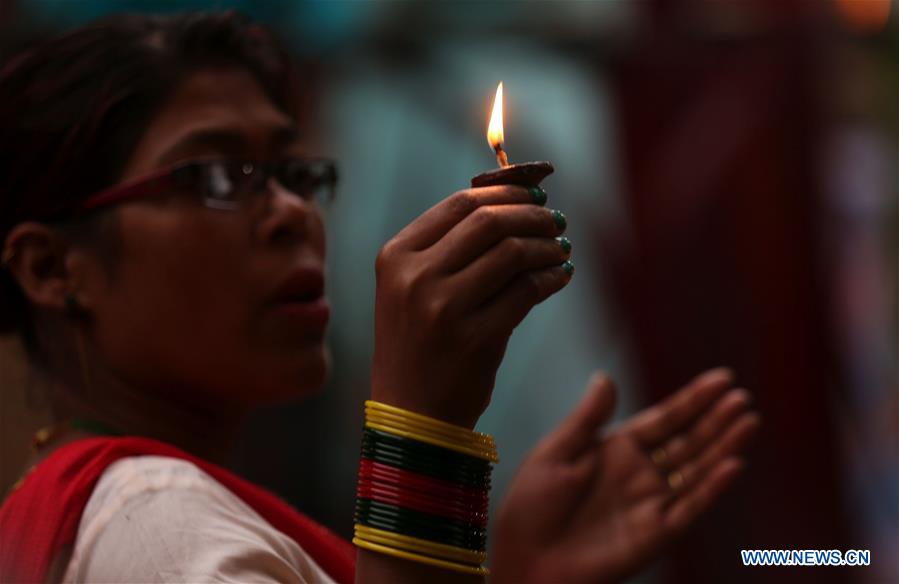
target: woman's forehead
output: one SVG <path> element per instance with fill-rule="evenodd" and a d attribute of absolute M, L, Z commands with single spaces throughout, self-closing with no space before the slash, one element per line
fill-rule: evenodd
<path fill-rule="evenodd" d="M 244 146 L 267 149 L 300 139 L 300 135 L 294 120 L 275 105 L 250 73 L 240 69 L 212 69 L 194 73 L 182 82 L 148 126 L 121 178 L 140 175 L 174 162 L 177 158 L 191 155 L 191 150 L 217 145 L 236 148 L 240 141 Z"/>

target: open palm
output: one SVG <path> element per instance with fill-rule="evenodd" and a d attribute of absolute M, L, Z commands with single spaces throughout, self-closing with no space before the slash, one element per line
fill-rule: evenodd
<path fill-rule="evenodd" d="M 573 414 L 535 449 L 521 467 L 501 506 L 494 550 L 494 578 L 495 582 L 617 582 L 635 571 L 712 503 L 743 467 L 737 456 L 760 422 L 757 415 L 748 411 L 748 394 L 743 390 L 728 390 L 733 380 L 729 371 L 720 369 L 705 373 L 661 403 L 643 411 L 602 437 L 596 432 L 614 408 L 614 389 L 607 377 L 595 376 L 587 396 Z"/>

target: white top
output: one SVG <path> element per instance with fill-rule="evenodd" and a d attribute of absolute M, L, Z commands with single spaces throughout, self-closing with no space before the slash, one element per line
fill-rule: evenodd
<path fill-rule="evenodd" d="M 142 582 L 197 583 L 201 582 L 328 583 L 334 582 L 292 539 L 275 529 L 239 498 L 192 463 L 179 459 L 157 456 L 137 456 L 122 459 L 109 466 L 101 476 L 85 508 L 63 582 Z"/>

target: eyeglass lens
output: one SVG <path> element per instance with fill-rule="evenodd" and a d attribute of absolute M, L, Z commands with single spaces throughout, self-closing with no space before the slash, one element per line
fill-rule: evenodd
<path fill-rule="evenodd" d="M 182 184 L 193 187 L 201 195 L 209 206 L 217 208 L 234 208 L 245 196 L 264 191 L 269 178 L 275 178 L 281 186 L 304 199 L 319 202 L 325 202 L 333 196 L 334 184 L 336 177 L 332 163 L 322 160 L 289 159 L 265 165 L 261 165 L 250 162 L 208 161 L 191 165 L 181 173 Z"/>

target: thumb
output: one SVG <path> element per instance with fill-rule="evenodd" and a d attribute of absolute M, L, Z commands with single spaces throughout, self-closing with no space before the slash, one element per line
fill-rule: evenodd
<path fill-rule="evenodd" d="M 548 436 L 538 446 L 536 455 L 559 460 L 572 460 L 593 443 L 598 428 L 606 422 L 614 409 L 616 398 L 615 389 L 611 380 L 604 374 L 597 372 L 590 378 L 586 394 L 572 413 Z"/>

